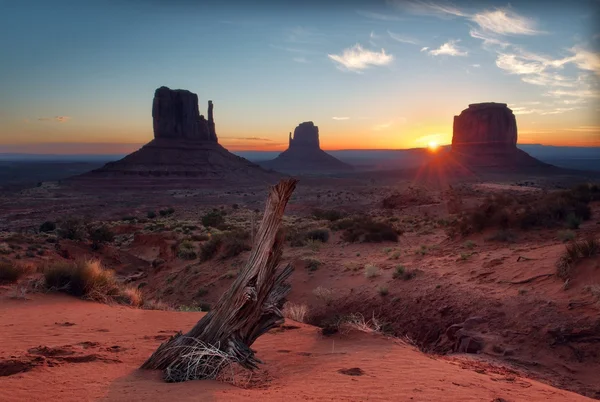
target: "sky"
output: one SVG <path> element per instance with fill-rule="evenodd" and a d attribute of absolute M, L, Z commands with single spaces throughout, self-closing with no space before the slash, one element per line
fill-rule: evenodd
<path fill-rule="evenodd" d="M 201 114 L 206 114 L 207 100 L 214 100 L 217 135 L 221 144 L 231 150 L 284 150 L 288 134 L 302 121 L 312 121 L 319 127 L 322 149 L 391 149 L 425 147 L 432 143 L 451 143 L 453 117 L 474 102 L 506 102 L 518 118 L 519 143 L 600 147 L 600 0 L 540 1 L 469 1 L 447 2 L 423 0 L 270 1 L 116 0 L 57 1 L 0 0 L 0 152 L 65 153 L 121 153 L 133 151 L 153 138 L 151 110 L 154 90 L 161 86 L 186 89 L 198 94 Z"/>

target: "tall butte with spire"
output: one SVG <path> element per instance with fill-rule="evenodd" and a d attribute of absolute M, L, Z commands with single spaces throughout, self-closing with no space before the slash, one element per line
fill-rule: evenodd
<path fill-rule="evenodd" d="M 324 174 L 353 171 L 353 167 L 337 159 L 331 155 L 320 149 L 319 130 L 312 121 L 307 121 L 299 124 L 295 129 L 293 135 L 290 131 L 288 149 L 271 161 L 262 162 L 261 166 L 273 169 L 281 172 L 293 174 Z"/>
<path fill-rule="evenodd" d="M 216 186 L 229 184 L 244 185 L 272 183 L 281 176 L 273 172 L 269 172 L 241 157 L 234 155 L 218 143 L 214 118 L 214 103 L 208 100 L 208 119 L 199 113 L 198 96 L 190 91 L 181 89 L 173 90 L 163 86 L 155 90 L 152 108 L 154 139 L 138 150 L 117 161 L 108 163 L 103 167 L 72 179 L 76 183 L 95 182 L 102 181 L 108 185 L 117 185 L 122 184 L 133 185 L 150 181 L 152 185 L 166 181 L 170 187 L 176 184 L 187 185 L 210 184 Z"/>

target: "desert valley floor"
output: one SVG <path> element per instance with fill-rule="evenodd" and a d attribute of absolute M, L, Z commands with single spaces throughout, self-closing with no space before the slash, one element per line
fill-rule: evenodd
<path fill-rule="evenodd" d="M 564 224 L 528 229 L 486 226 L 474 232 L 458 234 L 451 232 L 460 213 L 481 209 L 489 199 L 524 198 L 542 200 L 574 183 L 568 178 L 477 180 L 443 186 L 380 178 L 302 178 L 287 208 L 283 223 L 287 239 L 282 262 L 294 265 L 288 302 L 306 309 L 302 324 L 288 317 L 285 324 L 261 337 L 253 347 L 264 364 L 253 374 L 241 371 L 227 381 L 195 381 L 173 384 L 163 382 L 159 373 L 137 369 L 161 343 L 179 330 L 188 331 L 233 282 L 249 256 L 247 244 L 229 253 L 227 235 L 251 231 L 259 224 L 268 186 L 231 189 L 125 189 L 77 188 L 49 183 L 14 194 L 0 194 L 0 261 L 22 266 L 25 274 L 16 281 L 0 283 L 0 401 L 53 400 L 338 400 L 459 401 L 585 400 L 600 398 L 600 257 L 596 254 L 577 261 L 568 279 L 560 278 L 556 266 L 568 245 L 600 235 L 600 201 L 590 201 L 591 217 L 567 229 Z M 100 303 L 46 290 L 43 269 L 56 261 L 71 261 L 96 259 L 113 271 L 121 284 L 138 290 L 143 297 L 139 307 L 124 306 L 116 302 Z M 396 241 L 351 241 L 343 224 L 361 213 L 400 232 Z M 60 232 L 75 217 L 89 227 L 108 227 L 115 238 L 99 244 Z M 220 235 L 224 242 L 214 255 L 204 256 L 207 242 Z M 38 230 L 45 221 L 57 223 L 57 229 Z M 219 221 L 208 225 L 207 215 Z"/>

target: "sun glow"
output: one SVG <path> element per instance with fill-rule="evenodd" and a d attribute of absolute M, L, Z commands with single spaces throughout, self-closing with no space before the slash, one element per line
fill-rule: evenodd
<path fill-rule="evenodd" d="M 435 141 L 430 141 L 428 144 L 428 146 L 429 150 L 434 152 L 438 150 L 439 144 Z"/>

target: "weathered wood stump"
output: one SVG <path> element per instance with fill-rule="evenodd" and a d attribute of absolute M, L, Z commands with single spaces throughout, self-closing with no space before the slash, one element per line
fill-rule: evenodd
<path fill-rule="evenodd" d="M 185 335 L 179 332 L 160 346 L 140 368 L 164 370 L 165 380 L 175 382 L 197 379 L 211 379 L 216 377 L 222 369 L 231 363 L 238 363 L 246 369 L 256 369 L 260 361 L 250 347 L 258 337 L 284 322 L 281 310 L 291 286 L 285 282 L 293 270 L 291 263 L 282 269 L 276 269 L 281 259 L 284 239 L 279 230 L 285 208 L 297 184 L 296 179 L 285 179 L 272 188 L 267 201 L 263 218 L 257 233 L 247 264 L 228 291 L 224 293 L 214 308 L 209 312 Z"/>

